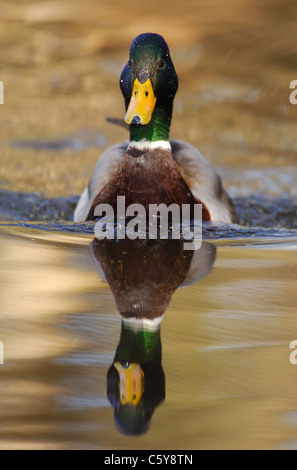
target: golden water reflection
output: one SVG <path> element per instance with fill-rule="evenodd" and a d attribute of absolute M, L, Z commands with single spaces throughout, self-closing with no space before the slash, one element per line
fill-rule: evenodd
<path fill-rule="evenodd" d="M 297 440 L 296 412 L 297 408 L 296 391 L 297 383 L 296 368 L 289 361 L 291 340 L 297 339 L 296 299 L 297 242 L 267 244 L 228 242 L 216 242 L 217 254 L 214 266 L 209 275 L 184 289 L 176 289 L 161 324 L 162 355 L 161 366 L 166 377 L 166 400 L 162 401 L 161 387 L 157 395 L 162 403 L 155 405 L 149 431 L 138 438 L 124 436 L 115 428 L 114 411 L 107 396 L 106 383 L 109 369 L 122 353 L 121 320 L 112 291 L 98 276 L 89 251 L 90 237 L 12 228 L 1 231 L 0 248 L 2 262 L 0 267 L 1 335 L 5 351 L 5 364 L 0 366 L 1 384 L 0 390 L 1 416 L 0 428 L 1 448 L 127 449 L 132 449 L 295 448 Z M 108 394 L 112 401 L 113 388 L 109 388 Z M 161 375 L 160 364 L 156 368 Z"/>
<path fill-rule="evenodd" d="M 112 364 L 107 373 L 107 391 L 109 400 L 114 408 L 114 416 L 118 429 L 125 434 L 142 434 L 147 431 L 154 409 L 165 399 L 165 377 L 161 363 L 161 343 L 160 324 L 176 288 L 188 286 L 202 279 L 210 273 L 215 259 L 216 249 L 214 245 L 204 242 L 198 251 L 185 251 L 183 240 L 131 240 L 127 238 L 123 240 L 99 240 L 95 238 L 91 245 L 91 251 L 95 265 L 100 276 L 107 281 L 112 291 L 118 309 L 123 318 L 120 341 Z"/>

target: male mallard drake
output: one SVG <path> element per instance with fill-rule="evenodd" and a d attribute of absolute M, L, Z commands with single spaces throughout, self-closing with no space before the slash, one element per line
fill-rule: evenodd
<path fill-rule="evenodd" d="M 236 215 L 232 202 L 223 188 L 220 178 L 215 170 L 205 161 L 196 148 L 183 141 L 169 140 L 169 133 L 172 115 L 173 102 L 178 86 L 178 79 L 170 56 L 169 49 L 163 37 L 157 34 L 146 33 L 140 35 L 133 40 L 130 50 L 130 57 L 120 77 L 120 86 L 125 100 L 126 110 L 125 121 L 130 127 L 130 142 L 121 143 L 106 150 L 99 159 L 88 186 L 82 194 L 75 211 L 74 220 L 79 221 L 91 220 L 95 218 L 94 212 L 97 205 L 108 202 L 116 211 L 117 196 L 126 196 L 126 206 L 135 203 L 143 204 L 147 209 L 149 204 L 186 204 L 201 203 L 203 208 L 203 220 L 232 223 L 236 221 Z"/>

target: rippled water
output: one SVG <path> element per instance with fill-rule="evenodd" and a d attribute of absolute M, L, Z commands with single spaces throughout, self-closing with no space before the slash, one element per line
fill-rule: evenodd
<path fill-rule="evenodd" d="M 297 239 L 278 242 L 267 239 L 210 242 L 196 264 L 188 258 L 178 270 L 171 267 L 180 258 L 178 247 L 133 245 L 119 246 L 116 251 L 106 243 L 95 248 L 92 235 L 34 230 L 30 228 L 2 227 L 0 240 L 1 260 L 1 287 L 0 291 L 2 316 L 1 340 L 4 344 L 5 364 L 0 366 L 2 415 L 0 431 L 2 448 L 140 449 L 259 448 L 295 448 L 297 440 L 296 413 L 296 366 L 290 364 L 290 342 L 294 339 L 297 326 L 296 307 Z M 145 391 L 141 398 L 141 415 L 121 414 L 119 406 L 119 388 L 114 363 L 127 363 L 141 364 L 145 377 Z M 137 298 L 143 310 L 145 302 L 156 314 L 167 308 L 159 330 L 147 332 L 123 325 L 119 312 L 134 304 Z M 107 279 L 109 286 L 98 274 L 98 261 Z M 156 264 L 155 259 L 162 259 L 162 264 Z"/>
<path fill-rule="evenodd" d="M 215 0 L 188 0 L 187 4 L 151 1 L 151 12 L 144 4 L 131 0 L 130 10 L 119 0 L 109 3 L 86 0 L 83 6 L 73 2 L 2 2 L 0 36 L 1 79 L 4 83 L 5 104 L 0 106 L 0 256 L 0 294 L 1 316 L 0 347 L 0 449 L 297 449 L 296 365 L 290 363 L 290 343 L 297 338 L 296 302 L 297 248 L 296 136 L 297 108 L 289 103 L 289 83 L 296 78 L 296 11 L 294 1 L 264 0 L 260 3 L 226 0 L 219 5 Z M 204 225 L 202 250 L 184 253 L 178 241 L 94 242 L 94 223 L 73 223 L 72 212 L 102 150 L 128 137 L 125 130 L 108 122 L 108 116 L 123 119 L 123 105 L 117 82 L 132 38 L 143 30 L 161 32 L 169 42 L 181 85 L 175 101 L 171 137 L 190 141 L 217 168 L 240 216 L 238 225 Z M 122 319 L 145 312 L 155 318 L 164 315 L 161 323 L 150 330 Z M 1 360 L 1 344 L 4 350 L 4 365 Z"/>

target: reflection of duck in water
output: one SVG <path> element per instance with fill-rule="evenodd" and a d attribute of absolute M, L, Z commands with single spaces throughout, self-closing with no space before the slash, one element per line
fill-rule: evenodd
<path fill-rule="evenodd" d="M 202 247 L 196 251 L 183 251 L 183 240 L 131 240 L 127 238 L 122 240 L 94 240 L 91 249 L 95 265 L 101 277 L 109 283 L 118 309 L 123 318 L 121 337 L 115 356 L 114 361 L 107 374 L 107 393 L 114 410 L 115 419 L 120 431 L 127 434 L 140 434 L 146 431 L 155 408 L 165 397 L 165 379 L 161 363 L 161 351 L 160 326 L 162 318 L 174 292 L 178 287 L 190 285 L 205 277 L 211 271 L 215 258 L 216 250 L 214 245 L 202 242 Z"/>

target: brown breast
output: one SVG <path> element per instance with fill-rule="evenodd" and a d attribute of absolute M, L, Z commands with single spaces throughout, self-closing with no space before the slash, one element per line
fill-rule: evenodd
<path fill-rule="evenodd" d="M 100 204 L 106 203 L 112 205 L 115 215 L 117 210 L 117 196 L 125 196 L 126 207 L 135 203 L 143 205 L 148 213 L 150 204 L 164 204 L 169 206 L 174 203 L 179 205 L 180 207 L 184 204 L 202 204 L 202 218 L 206 221 L 210 221 L 210 216 L 208 210 L 201 202 L 195 199 L 189 187 L 181 175 L 175 163 L 169 150 L 157 149 L 144 152 L 133 148 L 129 148 L 123 158 L 117 172 L 114 177 L 100 192 L 94 200 L 88 215 L 87 220 L 93 220 L 96 218 L 94 214 L 95 208 Z"/>

